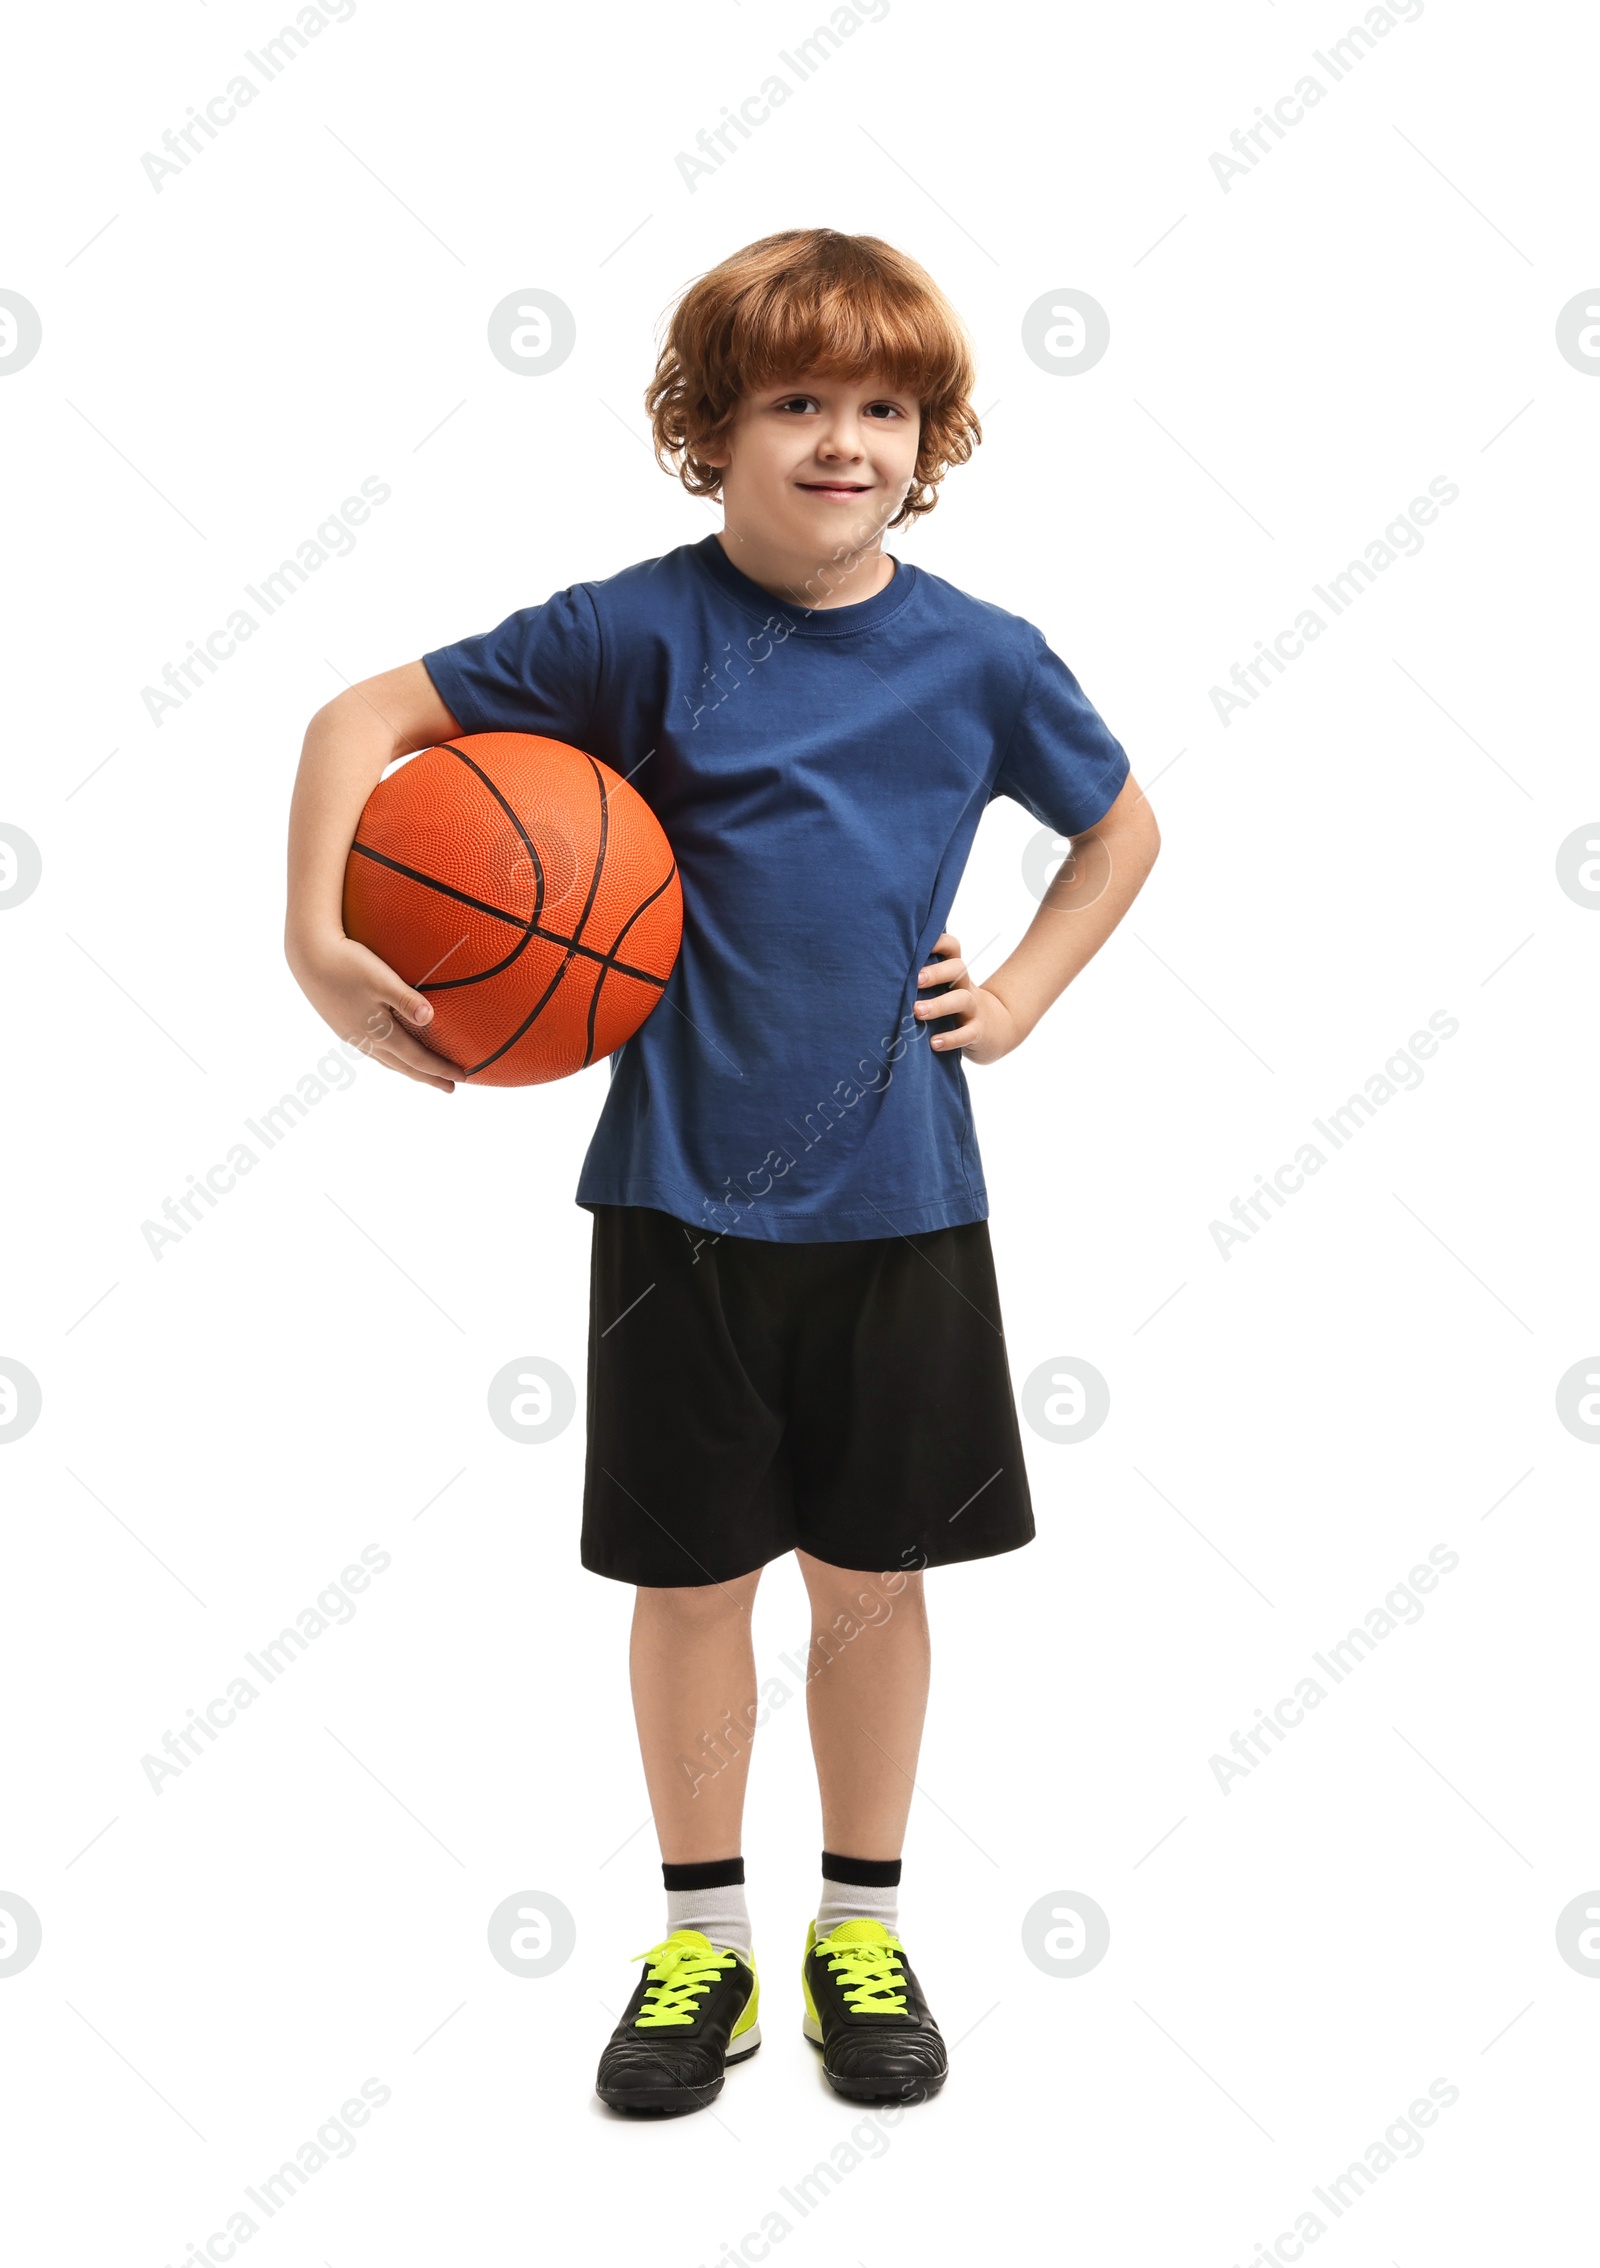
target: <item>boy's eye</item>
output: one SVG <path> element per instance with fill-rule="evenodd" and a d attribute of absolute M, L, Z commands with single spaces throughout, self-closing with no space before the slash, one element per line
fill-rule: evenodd
<path fill-rule="evenodd" d="M 864 406 L 863 415 L 873 416 L 884 412 L 883 421 L 903 417 L 904 413 L 895 403 L 879 402 Z M 815 397 L 796 396 L 789 397 L 774 405 L 779 411 L 808 410 L 817 406 Z"/>

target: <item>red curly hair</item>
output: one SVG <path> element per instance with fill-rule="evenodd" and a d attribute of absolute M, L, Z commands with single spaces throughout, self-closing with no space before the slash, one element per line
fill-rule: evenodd
<path fill-rule="evenodd" d="M 818 228 L 785 230 L 748 244 L 693 282 L 677 303 L 645 397 L 658 462 L 696 496 L 716 496 L 723 471 L 704 462 L 703 450 L 722 447 L 743 396 L 793 374 L 861 380 L 879 372 L 898 390 L 915 394 L 922 414 L 914 481 L 890 528 L 933 510 L 945 470 L 968 460 L 983 434 L 970 398 L 975 376 L 971 347 L 960 319 L 919 264 L 876 237 Z"/>

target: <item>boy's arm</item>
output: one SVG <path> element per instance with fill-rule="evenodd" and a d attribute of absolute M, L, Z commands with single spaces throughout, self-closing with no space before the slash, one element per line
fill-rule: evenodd
<path fill-rule="evenodd" d="M 981 987 L 968 979 L 957 940 L 947 932 L 932 950 L 941 957 L 919 972 L 919 987 L 949 983 L 951 989 L 918 1002 L 914 1014 L 935 1026 L 929 1042 L 937 1050 L 959 1048 L 970 1062 L 989 1063 L 1018 1047 L 1117 926 L 1146 879 L 1160 847 L 1159 831 L 1147 800 L 1130 775 L 1109 810 L 1093 828 L 1074 838 L 1072 855 L 1060 866 L 1018 947 Z M 962 1020 L 947 1030 L 937 1021 L 953 1014 Z"/>
<path fill-rule="evenodd" d="M 441 1073 L 440 1061 L 405 1030 L 406 1021 L 420 1028 L 432 1017 L 431 1005 L 371 952 L 345 935 L 342 910 L 346 862 L 364 805 L 387 765 L 397 757 L 454 736 L 460 730 L 419 660 L 351 686 L 315 714 L 307 728 L 290 811 L 285 955 L 296 978 L 319 1013 L 340 1036 L 362 1046 L 374 1059 L 448 1093 L 455 1083 Z"/>

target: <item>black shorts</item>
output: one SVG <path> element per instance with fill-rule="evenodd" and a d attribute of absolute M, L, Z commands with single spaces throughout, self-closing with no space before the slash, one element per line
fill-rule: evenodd
<path fill-rule="evenodd" d="M 707 1233 L 653 1207 L 594 1206 L 588 1354 L 588 1431 L 581 1556 L 588 1570 L 636 1585 L 676 1588 L 734 1579 L 797 1547 L 840 1568 L 878 1572 L 934 1566 L 1002 1553 L 1031 1541 L 1035 1532 L 986 1221 L 868 1240 L 783 1243 Z"/>

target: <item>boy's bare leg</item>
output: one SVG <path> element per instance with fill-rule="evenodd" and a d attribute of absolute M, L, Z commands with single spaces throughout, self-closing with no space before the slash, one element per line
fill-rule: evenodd
<path fill-rule="evenodd" d="M 734 1581 L 691 1588 L 638 1588 L 629 1650 L 632 1694 L 643 1762 L 662 1858 L 671 1865 L 706 1862 L 740 1855 L 743 1807 L 756 1698 L 756 1678 L 751 1636 L 751 1611 L 760 1569 Z"/>
<path fill-rule="evenodd" d="M 808 1718 L 821 1795 L 824 1849 L 862 1859 L 893 1860 L 901 1855 L 928 1694 L 930 1646 L 921 1572 L 884 1574 L 839 1569 L 796 1550 L 810 1598 L 813 1624 L 807 1688 Z"/>

